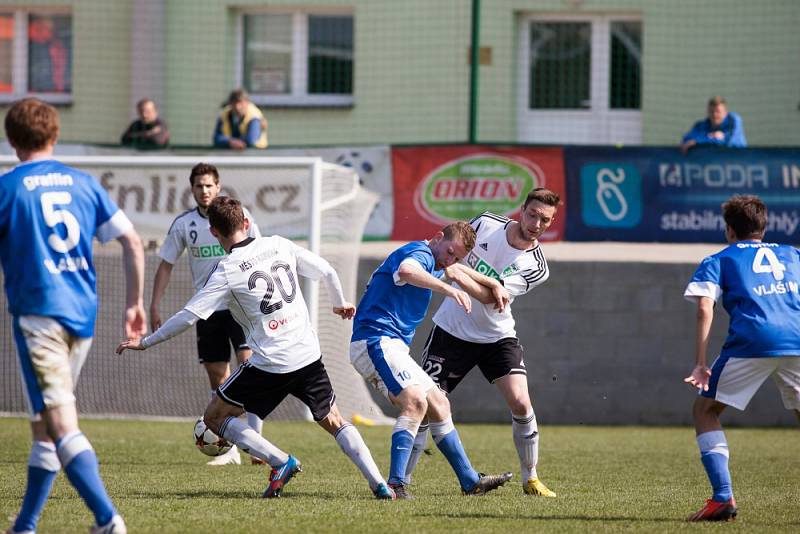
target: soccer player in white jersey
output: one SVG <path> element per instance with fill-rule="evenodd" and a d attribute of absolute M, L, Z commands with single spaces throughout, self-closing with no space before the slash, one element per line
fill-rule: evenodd
<path fill-rule="evenodd" d="M 470 223 L 476 232 L 476 245 L 462 261 L 480 273 L 500 282 L 510 295 L 509 305 L 498 311 L 490 288 L 479 283 L 467 289 L 472 296 L 470 313 L 450 299 L 445 299 L 433 317 L 434 325 L 424 349 L 422 367 L 446 394 L 450 394 L 476 365 L 489 382 L 496 385 L 511 411 L 513 440 L 519 456 L 524 494 L 548 497 L 557 496 L 538 479 L 537 469 L 539 438 L 537 422 L 530 398 L 522 347 L 517 337 L 510 304 L 517 297 L 525 294 L 548 279 L 549 270 L 538 239 L 552 224 L 560 201 L 558 194 L 543 188 L 536 188 L 528 194 L 522 208 L 519 222 L 487 212 L 474 218 Z M 409 478 L 426 445 L 428 425 L 423 422 L 414 444 L 407 474 Z"/>
<path fill-rule="evenodd" d="M 5 117 L 6 136 L 21 163 L 0 178 L 0 252 L 25 396 L 31 415 L 33 441 L 28 463 L 27 486 L 20 511 L 8 533 L 33 533 L 59 470 L 63 469 L 68 479 L 94 515 L 96 524 L 89 531 L 96 533 L 126 533 L 125 524 L 110 500 L 99 473 L 97 457 L 89 441 L 79 430 L 74 390 L 82 366 L 88 354 L 93 336 L 97 311 L 96 280 L 92 257 L 92 242 L 94 237 L 103 242 L 116 239 L 122 246 L 126 287 L 125 330 L 127 336 L 140 336 L 146 331 L 146 319 L 143 304 L 144 255 L 140 239 L 129 220 L 92 176 L 55 161 L 52 157 L 59 130 L 59 117 L 54 107 L 35 99 L 25 99 L 14 104 Z"/>
<path fill-rule="evenodd" d="M 719 417 L 728 405 L 743 411 L 755 393 L 768 377 L 772 377 L 779 389 L 786 408 L 794 411 L 800 421 L 800 251 L 791 246 L 763 242 L 767 219 L 767 207 L 757 196 L 737 194 L 721 206 L 726 225 L 725 236 L 730 245 L 720 252 L 704 259 L 688 284 L 683 296 L 697 303 L 695 368 L 684 381 L 699 389 L 693 408 L 696 436 L 702 462 L 712 487 L 713 495 L 701 509 L 688 517 L 688 521 L 727 521 L 735 518 L 738 512 L 728 466 L 729 450 Z M 707 362 L 708 343 L 716 302 L 720 299 L 730 318 L 728 335 L 720 353 L 709 369 Z"/>
<path fill-rule="evenodd" d="M 279 497 L 283 487 L 301 468 L 300 461 L 279 449 L 237 418 L 246 410 L 263 418 L 273 411 L 286 396 L 291 394 L 307 405 L 315 421 L 333 436 L 343 451 L 361 471 L 377 499 L 394 500 L 395 496 L 382 477 L 367 447 L 357 429 L 342 418 L 335 403 L 335 396 L 322 360 L 318 337 L 312 326 L 299 284 L 298 276 L 323 280 L 334 304 L 333 313 L 345 319 L 352 319 L 356 308 L 345 300 L 338 275 L 326 260 L 280 236 L 253 238 L 247 235 L 249 223 L 238 201 L 227 197 L 218 197 L 209 205 L 208 214 L 211 231 L 228 254 L 222 257 L 205 284 L 184 307 L 152 334 L 142 339 L 122 342 L 117 350 L 118 354 L 127 348 L 142 350 L 171 338 L 207 317 L 226 302 L 235 320 L 242 326 L 253 354 L 218 389 L 205 411 L 204 421 L 214 432 L 239 446 L 242 450 L 267 462 L 273 468 L 263 497 Z"/>
<path fill-rule="evenodd" d="M 479 474 L 471 465 L 453 423 L 447 398 L 410 355 L 409 347 L 416 328 L 425 316 L 433 290 L 443 294 L 468 313 L 471 307 L 470 295 L 440 279 L 444 275 L 470 287 L 466 280 L 474 277 L 486 279 L 473 270 L 456 264 L 475 246 L 475 232 L 467 223 L 457 222 L 447 226 L 428 241 L 414 241 L 394 250 L 372 275 L 355 317 L 350 349 L 351 362 L 363 377 L 400 410 L 391 438 L 389 485 L 400 499 L 411 499 L 406 472 L 414 439 L 422 419 L 428 416 L 434 441 L 455 472 L 463 493 L 470 495 L 484 494 L 506 483 L 512 477 L 512 473 L 490 476 Z M 502 309 L 508 301 L 508 294 L 497 281 L 486 280 L 496 305 Z"/>
<path fill-rule="evenodd" d="M 207 208 L 219 193 L 221 188 L 218 170 L 215 166 L 200 162 L 191 169 L 189 180 L 197 207 L 178 216 L 173 222 L 159 251 L 161 260 L 154 278 L 150 312 L 152 331 L 156 331 L 162 323 L 159 311 L 160 303 L 169 282 L 174 264 L 186 249 L 195 291 L 200 289 L 225 253 L 218 241 L 211 233 L 208 225 Z M 235 350 L 237 361 L 242 364 L 251 354 L 240 326 L 233 318 L 225 304 L 207 319 L 198 321 L 196 326 L 198 358 L 207 372 L 212 395 L 230 374 L 229 367 L 231 347 Z M 228 452 L 209 461 L 209 465 L 241 464 L 239 450 L 234 446 Z M 248 424 L 258 433 L 262 433 L 263 421 L 257 415 L 247 413 Z M 248 237 L 260 237 L 259 230 L 248 211 L 244 209 L 245 216 L 249 221 Z M 253 464 L 263 463 L 257 457 L 250 457 Z"/>

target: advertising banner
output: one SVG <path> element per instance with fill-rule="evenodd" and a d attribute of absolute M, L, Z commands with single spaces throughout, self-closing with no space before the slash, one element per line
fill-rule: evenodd
<path fill-rule="evenodd" d="M 126 213 L 143 239 L 161 241 L 176 217 L 187 210 L 194 209 L 196 205 L 188 179 L 189 171 L 198 160 L 215 165 L 220 172 L 221 194 L 240 199 L 265 234 L 276 234 L 291 238 L 304 238 L 308 236 L 311 217 L 310 203 L 312 187 L 311 172 L 312 158 L 205 157 L 153 156 L 130 158 L 119 156 L 61 156 L 60 160 L 95 177 L 117 205 Z M 320 196 L 322 204 L 347 200 L 359 189 L 354 174 L 350 169 L 321 162 L 321 185 Z M 0 156 L 0 174 L 18 162 L 13 158 Z"/>
<path fill-rule="evenodd" d="M 800 243 L 800 149 L 693 149 L 685 156 L 676 148 L 567 147 L 563 150 L 571 209 L 568 214 L 566 239 L 573 241 L 692 242 L 724 242 L 725 224 L 719 207 L 733 194 L 756 194 L 765 201 L 769 209 L 769 216 L 766 239 L 786 243 Z"/>
<path fill-rule="evenodd" d="M 565 192 L 562 152 L 561 148 L 538 148 L 490 146 L 436 146 L 392 148 L 395 208 L 392 239 L 407 241 L 429 238 L 448 223 L 460 220 L 469 220 L 485 211 L 512 217 L 516 216 L 528 192 L 535 187 L 546 187 L 565 197 Z M 543 242 L 563 239 L 565 206 L 562 207 L 552 226 L 542 237 Z"/>

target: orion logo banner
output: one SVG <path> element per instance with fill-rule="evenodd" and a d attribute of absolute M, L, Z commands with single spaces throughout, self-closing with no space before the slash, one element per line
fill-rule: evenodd
<path fill-rule="evenodd" d="M 580 173 L 581 191 L 581 212 L 584 223 L 588 226 L 598 228 L 631 228 L 636 226 L 640 223 L 642 214 L 642 181 L 639 173 L 635 166 L 628 164 L 592 164 L 583 166 Z"/>

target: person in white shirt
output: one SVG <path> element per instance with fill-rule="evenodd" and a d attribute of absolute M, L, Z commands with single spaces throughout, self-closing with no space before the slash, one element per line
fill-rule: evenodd
<path fill-rule="evenodd" d="M 450 393 L 475 366 L 479 367 L 485 378 L 497 386 L 511 411 L 513 439 L 519 456 L 524 494 L 553 498 L 557 496 L 539 480 L 536 468 L 538 461 L 538 428 L 529 393 L 522 348 L 516 335 L 514 319 L 511 312 L 511 302 L 547 280 L 549 270 L 538 239 L 551 225 L 561 201 L 557 193 L 539 187 L 528 194 L 522 207 L 519 221 L 487 212 L 475 217 L 470 223 L 476 232 L 476 244 L 462 262 L 481 274 L 500 281 L 509 294 L 509 305 L 499 310 L 488 287 L 477 284 L 473 288 L 461 287 L 471 295 L 472 312 L 468 313 L 450 299 L 445 299 L 433 317 L 434 326 L 425 345 L 422 367 L 445 393 Z M 427 424 L 423 424 L 418 431 L 407 470 L 409 478 L 426 445 L 428 432 Z"/>
<path fill-rule="evenodd" d="M 162 323 L 159 311 L 160 303 L 169 283 L 173 267 L 186 249 L 194 287 L 196 291 L 201 288 L 218 262 L 226 253 L 209 229 L 207 214 L 208 207 L 220 191 L 221 187 L 218 169 L 214 165 L 199 163 L 191 169 L 189 180 L 197 207 L 181 214 L 174 220 L 159 251 L 160 263 L 155 274 L 150 308 L 151 330 L 156 331 Z M 240 364 L 247 360 L 251 353 L 241 328 L 231 315 L 227 305 L 223 305 L 206 319 L 198 321 L 196 325 L 198 360 L 206 369 L 212 395 L 230 374 L 229 365 L 232 347 Z M 228 452 L 209 461 L 208 465 L 241 464 L 240 454 L 236 447 L 232 447 Z M 249 220 L 248 237 L 260 237 L 259 229 L 249 212 L 244 208 L 245 217 Z M 262 433 L 263 420 L 254 414 L 247 414 L 248 423 L 256 432 Z M 263 463 L 257 458 L 251 456 L 251 463 L 256 464 Z"/>
<path fill-rule="evenodd" d="M 322 360 L 320 347 L 298 281 L 299 276 L 323 280 L 334 306 L 332 312 L 344 319 L 353 319 L 355 306 L 345 300 L 337 273 L 326 260 L 284 238 L 277 236 L 254 238 L 247 235 L 249 224 L 239 201 L 219 195 L 209 204 L 208 215 L 211 231 L 228 254 L 222 257 L 203 286 L 182 309 L 170 318 L 155 332 L 143 338 L 123 341 L 116 350 L 121 354 L 125 349 L 142 350 L 172 338 L 227 304 L 233 317 L 243 328 L 247 342 L 253 353 L 218 389 L 205 411 L 203 419 L 210 429 L 246 452 L 267 462 L 273 468 L 263 497 L 279 497 L 283 487 L 301 468 L 300 462 L 268 441 L 237 418 L 245 411 L 256 414 L 263 419 L 290 393 L 308 406 L 315 421 L 333 436 L 343 451 L 361 471 L 377 499 L 394 500 L 395 496 L 384 480 L 358 430 L 343 419 L 335 403 L 335 395 Z"/>

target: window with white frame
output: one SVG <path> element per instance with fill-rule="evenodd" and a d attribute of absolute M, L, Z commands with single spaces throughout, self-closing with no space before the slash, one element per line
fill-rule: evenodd
<path fill-rule="evenodd" d="M 0 101 L 12 101 L 27 96 L 35 96 L 54 103 L 71 101 L 72 85 L 72 15 L 68 10 L 54 9 L 8 9 L 0 8 Z"/>
<path fill-rule="evenodd" d="M 354 63 L 353 13 L 338 11 L 297 11 L 250 11 L 241 13 L 240 26 L 241 30 L 239 68 L 239 84 L 247 90 L 255 103 L 263 105 L 289 105 L 352 106 Z"/>

